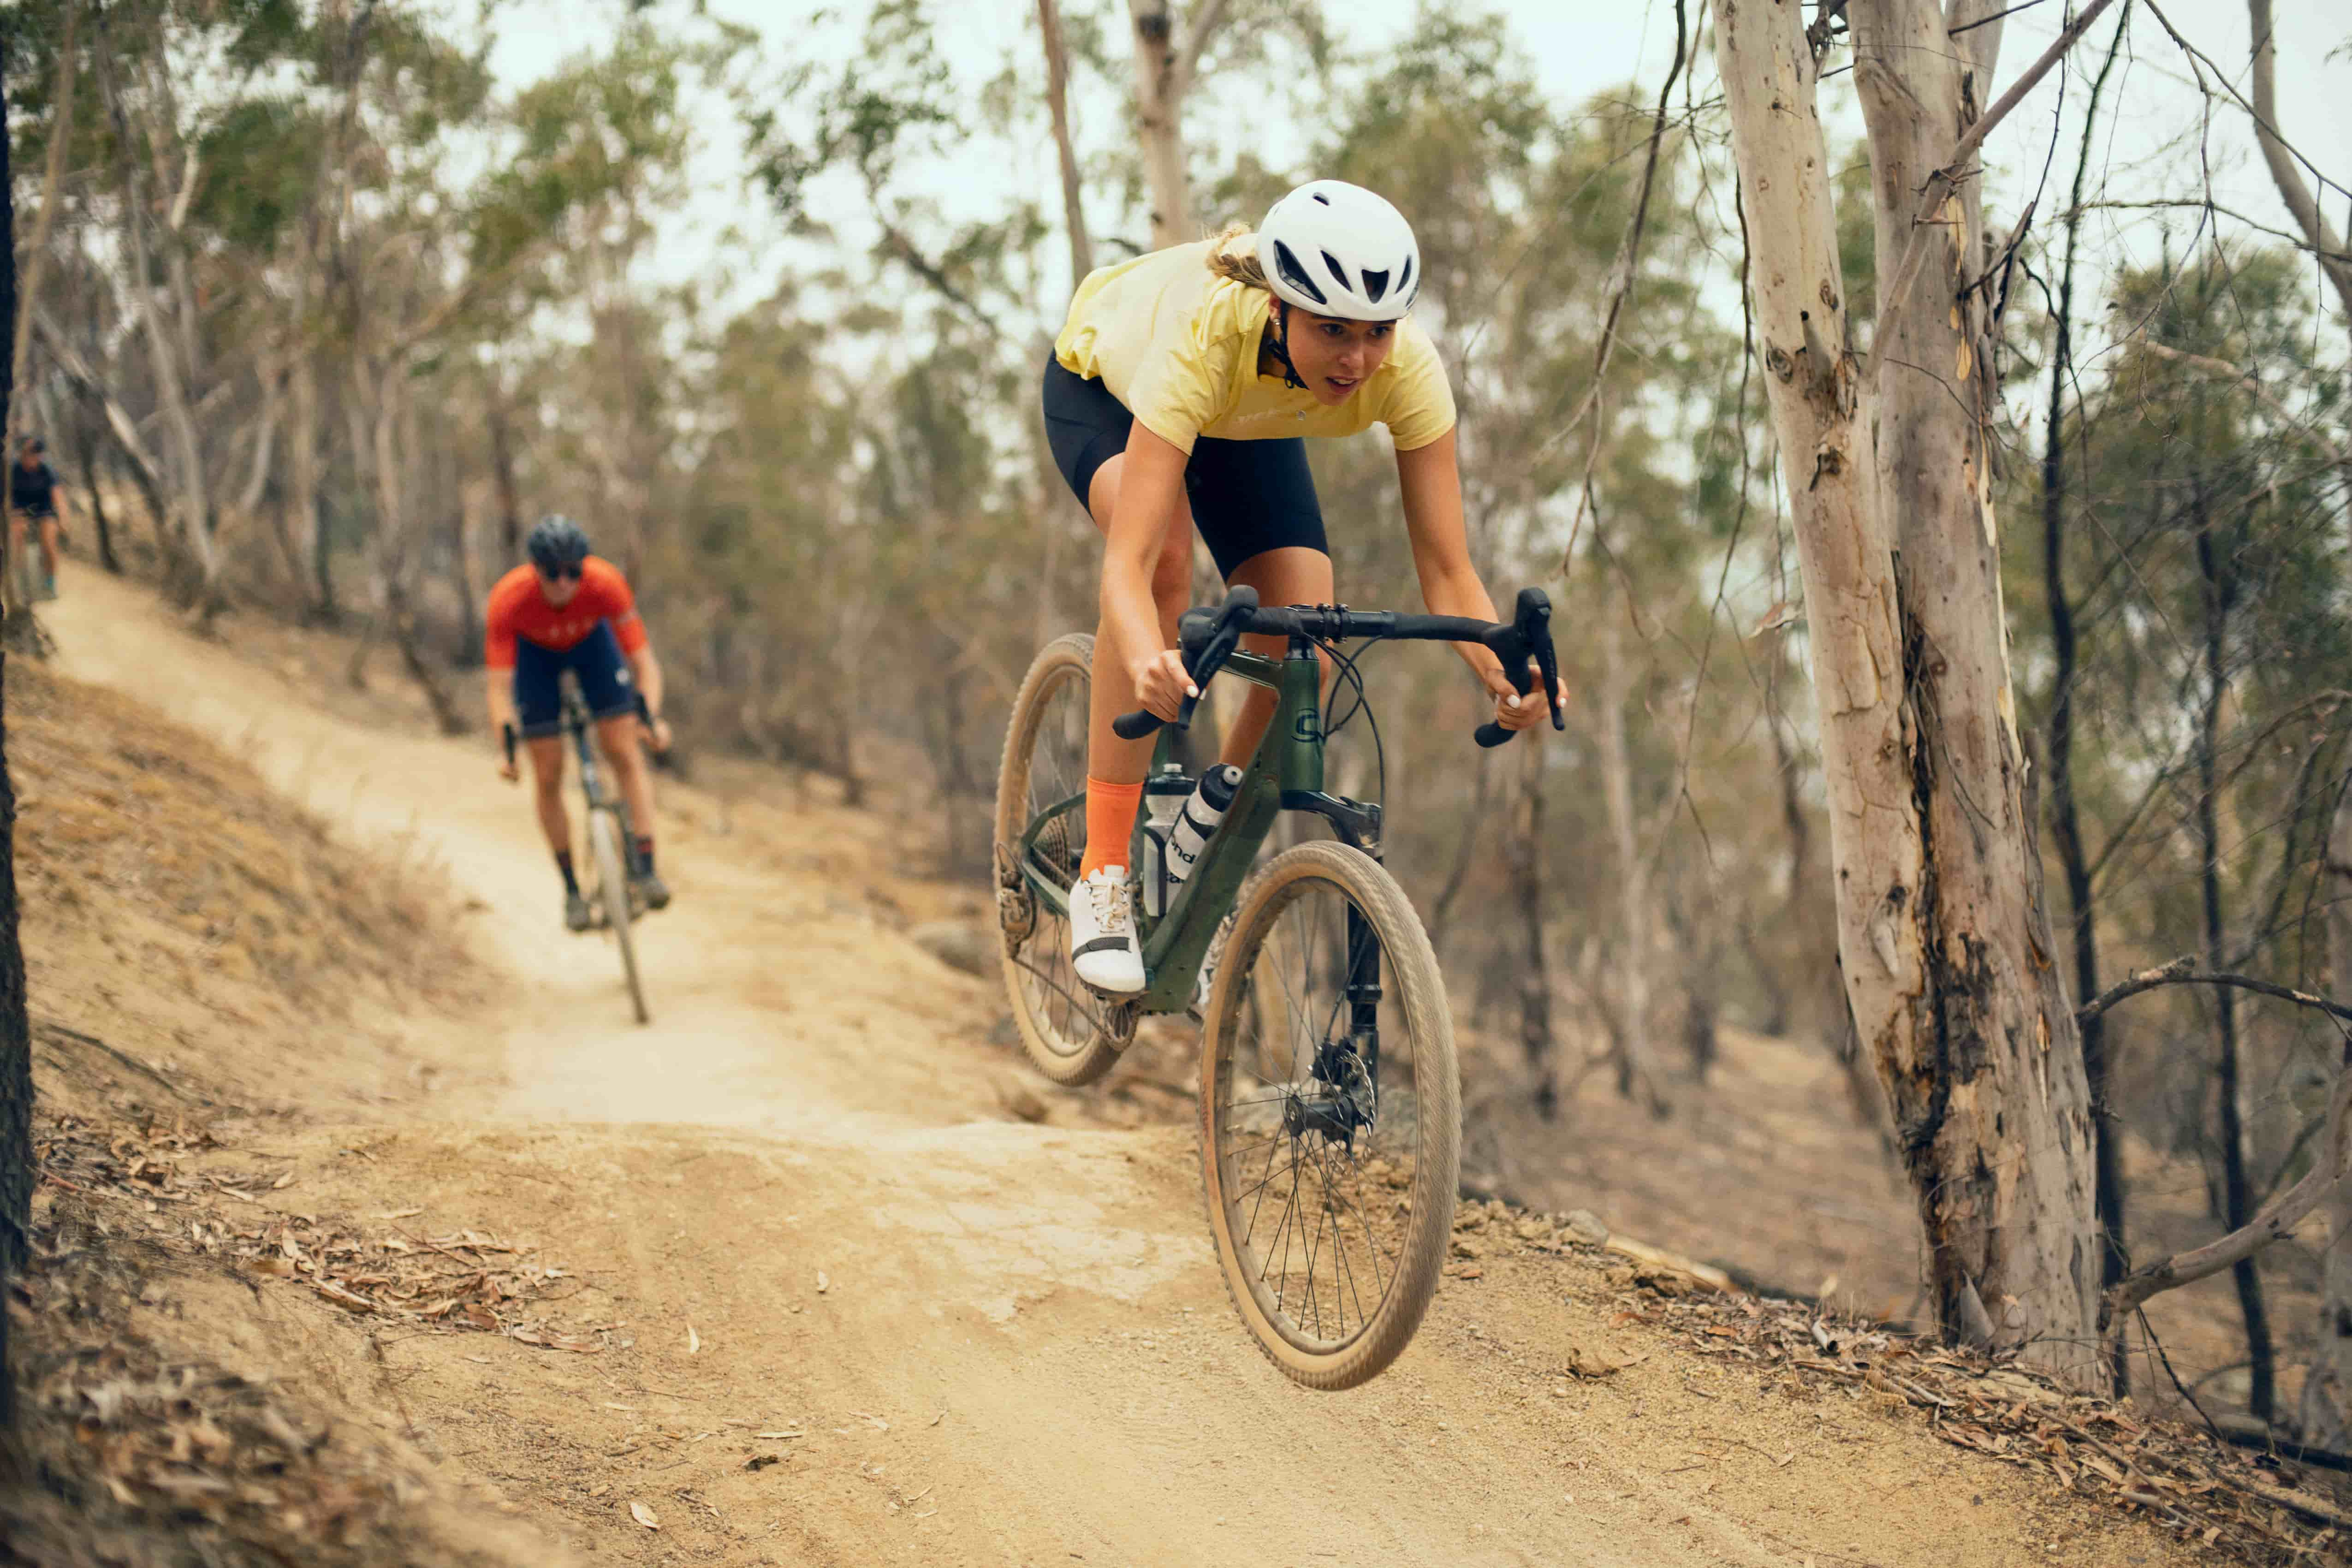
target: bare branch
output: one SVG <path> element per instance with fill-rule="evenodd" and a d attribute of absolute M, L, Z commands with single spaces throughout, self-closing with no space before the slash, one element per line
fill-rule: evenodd
<path fill-rule="evenodd" d="M 1580 407 L 1568 424 L 1571 428 L 1597 409 L 1617 340 L 1619 323 L 1632 294 L 1667 118 L 1670 93 L 1685 65 L 1690 46 L 1685 0 L 1675 0 L 1676 38 L 1675 54 L 1656 103 L 1634 212 L 1612 270 L 1614 286 L 1596 349 L 1591 384 Z M 1588 507 L 1592 503 L 1592 480 L 1605 443 L 1606 422 L 1596 418 L 1568 544 L 1563 551 L 1561 570 L 1567 572 Z"/>
<path fill-rule="evenodd" d="M 2299 418 L 2260 383 L 2257 372 L 2241 368 L 2217 358 L 2179 350 L 2144 339 L 2138 345 L 2141 349 L 2168 362 L 2179 363 L 2224 379 L 2247 390 L 2253 397 L 2297 428 L 2334 461 L 2352 475 L 2352 458 L 2322 429 Z"/>
<path fill-rule="evenodd" d="M 1935 221 L 1983 141 L 2080 38 L 2112 0 L 2091 0 L 2044 52 L 1960 137 L 1943 165 L 1931 174 L 1913 219 L 1910 237 L 1885 299 L 1879 301 L 1876 314 L 1882 322 L 1893 317 L 1906 300 L 1926 256 L 1928 235 L 1942 225 Z M 1880 345 L 1874 337 L 1871 357 L 1863 380 L 1864 386 L 1875 386 L 1881 363 Z"/>
<path fill-rule="evenodd" d="M 1174 62 L 1171 98 L 1180 101 L 1193 82 L 1199 63 L 1207 46 L 1223 27 L 1230 0 L 1207 0 L 1187 32 L 1182 47 Z"/>
<path fill-rule="evenodd" d="M 2203 196 L 2193 198 L 2166 198 L 2132 201 L 2110 199 L 2084 203 L 2074 211 L 2145 211 L 2194 208 L 2229 218 L 2263 235 L 2286 242 L 2298 251 L 2334 260 L 2352 262 L 2352 249 L 2341 249 L 2332 252 L 2315 250 L 2305 236 L 2267 224 Z M 2061 221 L 2074 215 L 2061 215 Z"/>
<path fill-rule="evenodd" d="M 2338 1154 L 2317 1164 L 2289 1191 L 2267 1205 L 2245 1226 L 2204 1247 L 2169 1257 L 2133 1271 L 2109 1291 L 2102 1302 L 2101 1323 L 2104 1329 L 2156 1294 L 2220 1273 L 2286 1235 L 2330 1196 L 2342 1176 L 2336 1166 L 2342 1146 L 2340 1136 L 2331 1135 L 2327 1145 Z M 2352 1101 L 2352 1072 L 2339 1078 L 2326 1116 L 2331 1126 L 2339 1129 Z"/>
<path fill-rule="evenodd" d="M 160 498 L 166 490 L 165 479 L 154 457 L 147 450 L 135 422 L 63 333 L 55 327 L 45 312 L 35 310 L 31 314 L 32 322 L 46 349 L 69 379 L 100 403 L 110 430 L 137 471 L 142 489 L 152 498 Z"/>
<path fill-rule="evenodd" d="M 2258 141 L 2279 193 L 2312 247 L 2321 257 L 2321 263 L 2348 315 L 2352 315 L 2352 263 L 2334 258 L 2344 246 L 2328 225 L 2315 197 L 2295 167 L 2295 158 L 2276 128 L 2274 69 L 2275 50 L 2271 0 L 2249 0 L 2252 50 L 2252 71 L 2253 100 L 2251 110 L 2255 122 Z"/>
<path fill-rule="evenodd" d="M 2246 990 L 2283 999 L 2322 1011 L 2337 1019 L 2352 1020 L 2352 1009 L 2309 993 L 2242 974 L 2194 971 L 2192 956 L 2184 955 L 2164 965 L 2142 971 L 2112 987 L 2075 1011 L 2077 1024 L 2099 1015 L 2129 997 L 2168 984 L 2192 984 Z"/>

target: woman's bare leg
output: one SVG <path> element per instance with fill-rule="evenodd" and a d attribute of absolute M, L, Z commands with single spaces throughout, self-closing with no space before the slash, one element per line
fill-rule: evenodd
<path fill-rule="evenodd" d="M 1154 744 L 1152 736 L 1131 742 L 1118 738 L 1110 728 L 1115 718 L 1140 707 L 1124 660 L 1114 656 L 1108 625 L 1097 625 L 1092 676 L 1088 760 L 1089 776 L 1111 784 L 1139 783 L 1146 775 Z M 1168 521 L 1150 582 L 1165 647 L 1175 646 L 1179 620 L 1189 604 L 1193 527 L 1188 502 L 1181 499 Z M 1097 528 L 1108 536 L 1126 459 L 1122 453 L 1107 460 L 1097 469 L 1090 484 L 1089 511 Z"/>

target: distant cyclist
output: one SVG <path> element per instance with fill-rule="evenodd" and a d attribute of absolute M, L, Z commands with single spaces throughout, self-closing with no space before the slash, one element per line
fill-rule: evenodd
<path fill-rule="evenodd" d="M 539 817 L 564 882 L 566 924 L 573 931 L 588 930 L 593 917 L 574 873 L 569 817 L 562 795 L 565 758 L 561 735 L 561 674 L 573 672 L 635 826 L 631 877 L 649 909 L 665 909 L 671 895 L 655 869 L 653 784 L 639 745 L 640 712 L 656 751 L 667 751 L 672 736 L 662 715 L 662 673 L 624 574 L 611 563 L 592 554 L 585 532 L 570 518 L 551 514 L 535 524 L 528 538 L 529 563 L 511 570 L 491 589 L 487 606 L 488 703 L 494 735 L 516 724 L 531 757 Z M 499 772 L 511 783 L 519 774 L 513 762 L 502 759 Z"/>
<path fill-rule="evenodd" d="M 1243 227 L 1095 270 L 1079 284 L 1044 378 L 1043 415 L 1057 468 L 1106 537 L 1093 666 L 1084 859 L 1069 906 L 1074 966 L 1081 981 L 1108 993 L 1139 992 L 1147 981 L 1130 908 L 1128 847 L 1154 742 L 1118 740 L 1112 718 L 1138 707 L 1171 719 L 1192 687 L 1174 644 L 1190 588 L 1195 528 L 1228 584 L 1253 587 L 1267 605 L 1334 602 L 1334 568 L 1303 438 L 1344 437 L 1383 424 L 1395 451 L 1406 532 L 1425 605 L 1433 613 L 1494 619 L 1494 607 L 1469 554 L 1456 459 L 1455 405 L 1434 343 L 1409 314 L 1423 285 L 1417 244 L 1407 220 L 1382 196 L 1346 183 L 1318 179 L 1278 199 L 1255 235 Z M 1520 698 L 1492 651 L 1466 642 L 1454 645 L 1507 731 L 1530 727 L 1549 712 L 1539 694 Z M 1224 762 L 1247 763 L 1273 713 L 1274 693 L 1253 690 L 1225 741 Z M 1283 638 L 1252 640 L 1278 658 Z"/>
<path fill-rule="evenodd" d="M 61 513 L 65 495 L 55 473 L 45 461 L 45 444 L 37 436 L 22 441 L 17 460 L 10 468 L 8 495 L 11 559 L 22 560 L 27 545 L 27 522 L 37 524 L 42 566 L 36 590 L 37 597 L 55 600 L 59 543 L 65 533 Z"/>

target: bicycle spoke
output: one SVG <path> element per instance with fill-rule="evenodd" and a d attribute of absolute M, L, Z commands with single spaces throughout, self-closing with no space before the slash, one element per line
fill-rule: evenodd
<path fill-rule="evenodd" d="M 1256 1301 L 1262 1337 L 1343 1368 L 1341 1387 L 1382 1366 L 1404 1342 L 1392 1325 L 1418 1321 L 1450 1234 L 1451 1194 L 1433 1194 L 1422 1174 L 1429 1130 L 1416 1086 L 1423 1079 L 1424 1041 L 1425 1005 L 1409 1005 L 1387 929 L 1354 891 L 1353 872 L 1336 865 L 1280 882 L 1243 927 L 1246 943 L 1225 953 L 1242 982 L 1213 1041 L 1207 1111 L 1225 1185 L 1229 1256 L 1236 1284 Z M 1380 1083 L 1370 1081 L 1370 1039 L 1380 1041 Z M 1450 1053 L 1430 1070 L 1451 1076 Z M 1361 978 L 1373 996 L 1350 996 Z M 1433 1157 L 1451 1163 L 1450 1141 Z"/>

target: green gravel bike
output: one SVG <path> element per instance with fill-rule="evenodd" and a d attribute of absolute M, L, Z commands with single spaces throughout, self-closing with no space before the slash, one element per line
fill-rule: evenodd
<path fill-rule="evenodd" d="M 1138 928 L 1148 981 L 1140 994 L 1110 998 L 1079 981 L 1069 959 L 1068 895 L 1085 851 L 1085 799 L 1093 637 L 1078 633 L 1055 639 L 1034 661 L 1013 708 L 1000 776 L 994 842 L 1003 973 L 1018 1030 L 1032 1063 L 1055 1083 L 1079 1086 L 1102 1078 L 1131 1042 L 1140 1016 L 1199 1009 L 1202 1029 L 1198 1126 L 1207 1219 L 1232 1300 L 1256 1343 L 1286 1376 L 1318 1390 L 1351 1388 L 1383 1371 L 1411 1341 L 1437 1288 L 1457 1194 L 1461 1113 L 1457 1067 L 1444 984 L 1418 914 L 1381 859 L 1383 807 L 1325 791 L 1320 648 L 1353 674 L 1346 641 L 1477 641 L 1496 652 L 1523 694 L 1540 679 L 1558 728 L 1557 666 L 1542 591 L 1523 590 L 1512 623 L 1320 606 L 1259 607 L 1254 591 L 1240 587 L 1220 607 L 1186 612 L 1179 641 L 1196 688 L 1228 673 L 1276 692 L 1276 711 L 1232 802 L 1185 881 L 1139 889 Z M 1114 727 L 1129 740 L 1162 729 L 1148 784 L 1186 787 L 1178 743 L 1198 698 L 1167 725 L 1149 712 L 1122 715 Z M 1282 811 L 1318 816 L 1334 835 L 1258 859 Z M 1141 840 L 1155 827 L 1139 813 L 1129 866 L 1159 866 Z M 1279 659 L 1241 648 L 1245 634 L 1286 638 Z M 1490 722 L 1476 733 L 1481 745 L 1501 744 L 1510 734 Z"/>

